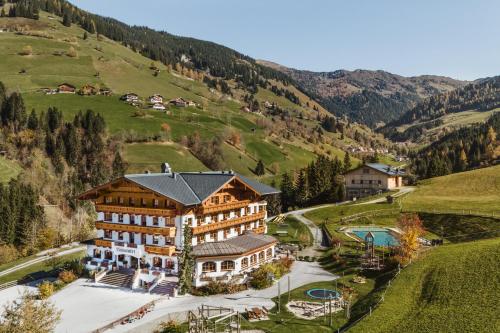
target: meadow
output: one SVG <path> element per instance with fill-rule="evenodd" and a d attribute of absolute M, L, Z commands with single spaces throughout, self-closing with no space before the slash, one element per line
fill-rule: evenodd
<path fill-rule="evenodd" d="M 17 175 L 21 172 L 21 168 L 17 163 L 2 156 L 0 156 L 0 183 L 5 183 L 7 182 L 11 179 L 17 177 Z"/>
<path fill-rule="evenodd" d="M 443 176 L 425 180 L 420 182 L 416 190 L 406 196 L 402 200 L 403 211 L 430 212 L 448 212 L 458 214 L 466 214 L 470 213 L 481 214 L 491 214 L 500 215 L 500 165 L 496 166 Z"/>
<path fill-rule="evenodd" d="M 388 333 L 405 332 L 409 333 L 418 332 L 496 332 L 500 326 L 500 321 L 498 317 L 498 296 L 500 289 L 498 282 L 500 267 L 498 259 L 500 255 L 500 239 L 493 239 L 459 244 L 447 245 L 434 249 L 405 269 L 397 278 L 386 293 L 384 302 L 373 312 L 372 316 L 367 317 L 348 332 L 359 332 Z"/>

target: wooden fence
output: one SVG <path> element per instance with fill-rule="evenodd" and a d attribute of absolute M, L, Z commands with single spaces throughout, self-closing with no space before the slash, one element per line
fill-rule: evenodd
<path fill-rule="evenodd" d="M 11 287 L 19 285 L 18 284 L 18 280 L 14 280 L 16 281 L 11 281 L 0 285 L 0 291 Z"/>

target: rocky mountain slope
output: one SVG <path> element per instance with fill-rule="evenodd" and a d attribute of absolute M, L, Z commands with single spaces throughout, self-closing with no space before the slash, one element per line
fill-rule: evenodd
<path fill-rule="evenodd" d="M 365 124 L 373 128 L 396 119 L 406 111 L 412 108 L 420 101 L 431 96 L 465 86 L 467 82 L 461 81 L 446 77 L 429 75 L 410 77 L 406 77 L 389 73 L 384 71 L 357 70 L 353 71 L 341 70 L 330 72 L 314 72 L 289 68 L 267 61 L 257 61 L 261 64 L 279 70 L 293 78 L 301 87 L 319 101 L 332 113 L 340 117 L 346 116 L 353 121 Z"/>

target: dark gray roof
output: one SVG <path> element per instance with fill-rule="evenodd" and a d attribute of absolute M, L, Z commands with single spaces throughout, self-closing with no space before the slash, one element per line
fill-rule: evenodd
<path fill-rule="evenodd" d="M 192 253 L 195 257 L 204 257 L 219 256 L 238 255 L 243 254 L 270 244 L 277 242 L 277 240 L 273 237 L 268 235 L 258 234 L 251 232 L 247 232 L 244 234 L 224 241 L 216 242 L 209 242 L 194 246 Z"/>
<path fill-rule="evenodd" d="M 239 174 L 237 174 L 238 178 L 262 195 L 276 194 L 281 192 L 279 190 L 265 184 L 259 182 L 252 179 Z"/>
<path fill-rule="evenodd" d="M 139 185 L 171 198 L 176 201 L 185 205 L 194 205 L 199 204 L 224 185 L 236 177 L 256 191 L 261 195 L 265 195 L 279 193 L 278 190 L 241 175 L 227 171 L 223 172 L 197 172 L 163 173 L 135 174 L 125 175 L 125 178 Z"/>
<path fill-rule="evenodd" d="M 227 173 L 213 172 L 204 172 L 200 173 L 179 173 L 179 174 L 193 191 L 201 201 L 209 196 L 233 178 L 234 174 Z"/>
<path fill-rule="evenodd" d="M 189 186 L 188 186 L 183 178 L 176 174 L 157 173 L 155 174 L 135 174 L 125 175 L 125 178 L 139 185 L 154 191 L 162 195 L 164 195 L 172 199 L 185 205 L 192 205 L 199 204 L 201 201 Z"/>
<path fill-rule="evenodd" d="M 399 168 L 380 163 L 368 163 L 365 165 L 383 173 L 391 176 L 404 175 L 405 173 L 404 169 Z"/>

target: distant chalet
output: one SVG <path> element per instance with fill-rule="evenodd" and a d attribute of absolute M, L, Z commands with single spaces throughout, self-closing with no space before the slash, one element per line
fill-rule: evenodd
<path fill-rule="evenodd" d="M 345 181 L 346 191 L 348 199 L 359 198 L 384 192 L 397 188 L 403 185 L 402 177 L 405 175 L 404 169 L 399 168 L 379 163 L 367 163 L 355 169 L 351 170 L 344 175 Z"/>

